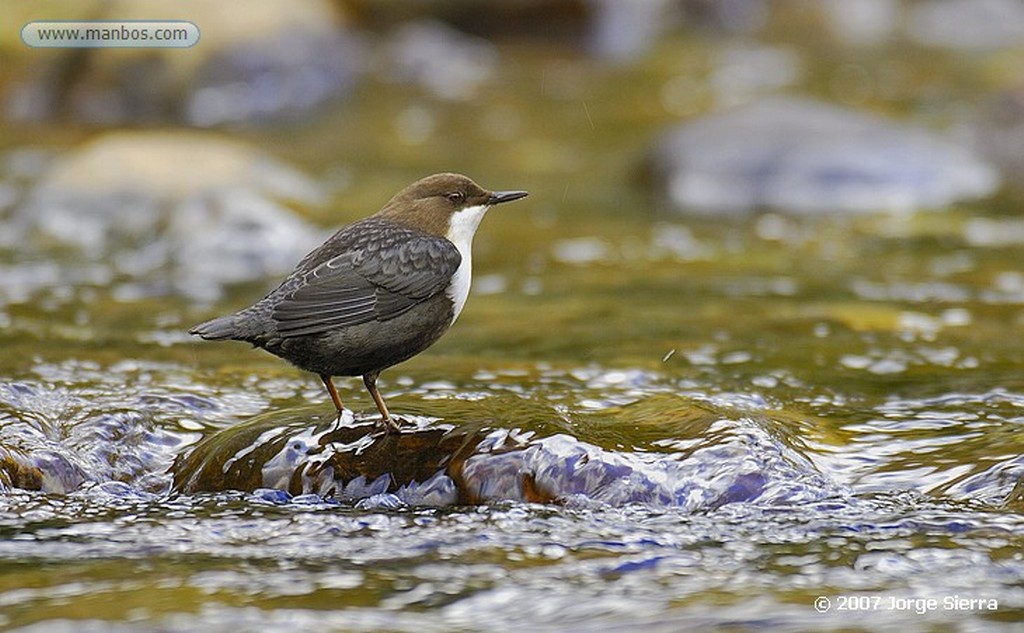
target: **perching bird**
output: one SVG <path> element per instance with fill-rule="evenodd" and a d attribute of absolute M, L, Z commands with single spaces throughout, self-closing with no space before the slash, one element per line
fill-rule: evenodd
<path fill-rule="evenodd" d="M 306 255 L 281 285 L 252 306 L 231 315 L 220 317 L 193 327 L 189 333 L 208 340 L 237 340 L 249 342 L 299 367 L 319 375 L 340 415 L 344 406 L 333 383 L 332 376 L 361 376 L 381 415 L 388 431 L 397 429 L 375 384 L 381 371 L 417 355 L 439 339 L 455 321 L 464 306 L 471 284 L 471 239 L 490 206 L 526 197 L 527 191 L 488 192 L 464 175 L 444 173 L 426 177 L 398 192 L 378 213 L 342 228 L 318 248 Z"/>

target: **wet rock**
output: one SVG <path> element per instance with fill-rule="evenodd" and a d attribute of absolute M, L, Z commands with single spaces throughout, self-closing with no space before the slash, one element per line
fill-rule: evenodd
<path fill-rule="evenodd" d="M 31 371 L 36 378 L 13 382 L 0 382 L 0 491 L 14 488 L 64 494 L 95 485 L 112 494 L 165 494 L 171 484 L 167 470 L 176 455 L 199 439 L 196 418 L 212 410 L 225 417 L 251 415 L 259 406 L 252 403 L 215 404 L 193 394 L 202 390 L 198 385 L 186 384 L 179 389 L 166 386 L 180 380 L 157 365 L 129 361 L 106 367 L 86 362 L 69 361 L 58 365 L 40 364 Z"/>
<path fill-rule="evenodd" d="M 51 391 L 37 384 L 14 382 L 0 384 L 0 489 L 17 488 L 62 493 L 72 491 L 88 479 L 88 459 L 69 450 L 66 443 L 75 432 L 63 419 L 68 410 L 77 405 L 65 394 Z"/>
<path fill-rule="evenodd" d="M 663 134 L 649 157 L 647 168 L 660 194 L 677 210 L 694 213 L 723 214 L 747 213 L 761 207 L 795 213 L 839 213 L 933 209 L 992 194 L 1000 182 L 994 169 L 969 151 L 933 133 L 841 107 L 797 98 L 772 98 L 685 123 Z"/>
<path fill-rule="evenodd" d="M 773 437 L 754 420 L 709 420 L 707 438 L 685 454 L 623 452 L 597 447 L 563 433 L 539 438 L 532 432 L 443 423 L 427 418 L 407 418 L 401 434 L 384 434 L 375 417 L 345 417 L 341 422 L 297 412 L 273 412 L 206 438 L 172 467 L 175 491 L 182 492 L 277 489 L 294 496 L 312 494 L 339 501 L 393 504 L 396 499 L 408 505 L 442 505 L 497 502 L 506 500 L 551 503 L 672 506 L 694 511 L 739 502 L 774 504 L 798 503 L 837 493 L 838 487 L 816 471 L 808 460 Z"/>
<path fill-rule="evenodd" d="M 111 278 L 127 280 L 122 298 L 143 294 L 175 292 L 210 300 L 217 298 L 225 284 L 250 281 L 286 272 L 322 235 L 293 214 L 282 201 L 315 204 L 323 200 L 320 187 L 301 173 L 241 143 L 210 134 L 194 132 L 123 132 L 104 135 L 56 161 L 23 202 L 11 212 L 6 228 L 22 253 L 69 250 L 91 261 L 109 263 Z"/>
<path fill-rule="evenodd" d="M 52 56 L 8 97 L 8 113 L 17 120 L 43 120 L 66 117 L 89 123 L 106 124 L 178 122 L 201 126 L 299 119 L 349 90 L 359 68 L 360 47 L 346 30 L 334 4 L 324 0 L 294 3 L 283 0 L 256 0 L 246 3 L 243 17 L 231 4 L 196 0 L 180 0 L 171 8 L 158 0 L 100 2 L 90 19 L 124 20 L 182 19 L 190 21 L 200 27 L 200 43 L 188 51 L 171 48 L 115 48 L 65 49 Z"/>
<path fill-rule="evenodd" d="M 189 493 L 204 491 L 278 489 L 293 495 L 314 494 L 352 502 L 393 491 L 404 501 L 441 505 L 471 501 L 462 497 L 454 483 L 465 457 L 483 437 L 477 432 L 456 431 L 451 425 L 432 425 L 425 419 L 403 420 L 405 426 L 401 434 L 387 434 L 380 430 L 377 417 L 352 418 L 350 412 L 339 425 L 335 419 L 295 412 L 272 412 L 215 434 L 205 439 L 192 451 L 176 460 L 172 468 L 175 491 Z"/>
<path fill-rule="evenodd" d="M 26 490 L 42 490 L 43 484 L 43 473 L 38 467 L 29 464 L 28 459 L 21 455 L 19 459 L 11 455 L 9 451 L 0 450 L 0 491 L 9 490 L 16 488 Z"/>

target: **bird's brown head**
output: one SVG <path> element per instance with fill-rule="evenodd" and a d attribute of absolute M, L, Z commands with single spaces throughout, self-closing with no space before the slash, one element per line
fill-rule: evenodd
<path fill-rule="evenodd" d="M 401 190 L 382 208 L 378 215 L 396 223 L 411 227 L 438 236 L 452 238 L 452 232 L 468 229 L 471 236 L 485 212 L 490 206 L 523 198 L 527 195 L 527 191 L 506 191 L 492 192 L 481 187 L 465 175 L 450 173 L 440 173 L 423 178 Z"/>

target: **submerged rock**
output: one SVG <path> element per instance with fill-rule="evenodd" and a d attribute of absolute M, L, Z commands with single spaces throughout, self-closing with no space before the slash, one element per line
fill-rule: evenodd
<path fill-rule="evenodd" d="M 8 112 L 15 120 L 42 120 L 65 117 L 89 123 L 106 124 L 179 122 L 202 126 L 298 119 L 349 90 L 359 68 L 359 47 L 344 27 L 335 5 L 325 0 L 295 3 L 284 0 L 252 0 L 246 3 L 243 16 L 231 3 L 179 0 L 171 7 L 158 0 L 98 2 L 89 19 L 136 20 L 171 19 L 192 21 L 200 29 L 200 43 L 187 51 L 173 48 L 112 48 L 66 49 L 48 57 L 23 85 L 16 85 L 8 100 Z"/>
<path fill-rule="evenodd" d="M 87 485 L 116 481 L 129 485 L 135 490 L 157 492 L 166 489 L 168 482 L 164 472 L 176 453 L 190 438 L 159 427 L 153 419 L 162 415 L 181 417 L 188 408 L 179 402 L 153 402 L 153 387 L 148 384 L 125 384 L 129 376 L 114 370 L 94 371 L 106 375 L 107 387 L 99 390 L 90 374 L 95 370 L 73 365 L 65 369 L 81 373 L 84 385 L 52 384 L 48 381 L 0 382 L 0 491 L 14 488 L 52 493 L 69 493 Z"/>
<path fill-rule="evenodd" d="M 664 453 L 615 451 L 595 446 L 564 433 L 541 437 L 523 430 L 466 425 L 453 425 L 422 417 L 407 419 L 401 433 L 389 435 L 380 430 L 376 417 L 353 418 L 349 413 L 340 421 L 295 413 L 281 412 L 264 415 L 206 438 L 172 467 L 175 491 L 185 493 L 237 490 L 281 490 L 292 496 L 313 494 L 345 502 L 399 502 L 411 505 L 443 505 L 508 501 L 672 506 L 694 511 L 747 500 L 770 504 L 797 503 L 839 493 L 838 487 L 816 471 L 809 460 L 778 440 L 752 420 L 709 420 L 708 437 L 687 453 Z"/>
<path fill-rule="evenodd" d="M 852 110 L 804 99 L 773 98 L 688 122 L 669 131 L 659 140 L 649 160 L 649 169 L 661 193 L 678 210 L 696 213 L 742 213 L 765 207 L 795 213 L 838 213 L 932 209 L 993 193 L 1000 182 L 995 170 L 971 152 L 932 133 Z"/>
<path fill-rule="evenodd" d="M 124 295 L 178 292 L 202 299 L 216 299 L 225 284 L 256 280 L 286 272 L 321 238 L 320 232 L 293 214 L 282 201 L 315 204 L 323 201 L 322 189 L 305 175 L 237 141 L 199 132 L 121 132 L 104 135 L 56 161 L 22 203 L 11 211 L 6 228 L 21 253 L 69 250 L 91 261 L 109 263 L 111 276 L 137 284 Z"/>

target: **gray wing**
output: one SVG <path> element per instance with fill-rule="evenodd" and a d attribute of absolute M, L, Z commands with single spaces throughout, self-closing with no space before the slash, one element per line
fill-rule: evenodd
<path fill-rule="evenodd" d="M 274 306 L 272 314 L 279 334 L 285 338 L 310 335 L 373 321 L 386 321 L 404 313 L 416 305 L 444 290 L 461 262 L 461 256 L 455 246 L 446 239 L 404 229 L 394 229 L 373 235 L 372 239 L 360 240 L 343 253 L 330 258 L 305 271 L 296 271 L 298 276 L 282 285 L 283 297 Z"/>

